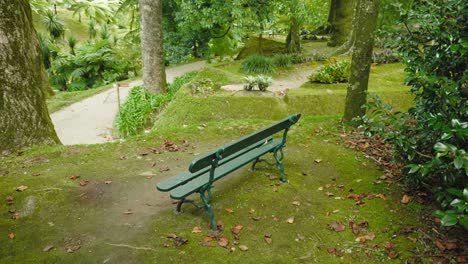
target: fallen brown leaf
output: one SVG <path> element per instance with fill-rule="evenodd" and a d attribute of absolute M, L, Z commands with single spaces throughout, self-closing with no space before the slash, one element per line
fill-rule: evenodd
<path fill-rule="evenodd" d="M 46 245 L 48 246 L 44 247 L 43 252 L 48 252 L 54 248 L 54 246 L 52 245 Z"/>
<path fill-rule="evenodd" d="M 80 181 L 79 185 L 83 187 L 87 185 L 89 182 L 88 180 L 83 180 L 81 181 Z"/>
<path fill-rule="evenodd" d="M 250 249 L 245 245 L 240 245 L 239 248 L 241 251 L 246 251 Z"/>
<path fill-rule="evenodd" d="M 79 245 L 74 245 L 76 246 L 68 247 L 67 249 L 67 253 L 72 253 L 80 249 L 82 247 Z"/>
<path fill-rule="evenodd" d="M 162 166 L 160 166 L 159 171 L 162 172 L 169 171 L 170 169 L 168 166 L 164 165 Z"/>
<path fill-rule="evenodd" d="M 70 180 L 75 180 L 81 177 L 78 175 L 72 175 L 70 176 L 69 177 Z"/>
<path fill-rule="evenodd" d="M 394 243 L 387 241 L 386 240 L 383 244 L 386 249 L 389 250 L 393 249 L 395 245 L 394 244 Z"/>
<path fill-rule="evenodd" d="M 334 231 L 339 232 L 343 231 L 345 230 L 345 226 L 342 224 L 338 222 L 334 222 L 334 223 L 328 225 L 329 228 Z"/>
<path fill-rule="evenodd" d="M 26 191 L 24 190 L 28 189 L 28 187 L 24 185 L 21 185 L 17 187 L 16 190 L 16 191 L 21 192 Z"/>
<path fill-rule="evenodd" d="M 32 176 L 36 177 L 41 175 L 41 173 L 32 173 Z"/>
<path fill-rule="evenodd" d="M 387 255 L 390 259 L 394 259 L 398 257 L 398 253 L 394 251 L 390 251 L 390 253 L 389 251 Z"/>
<path fill-rule="evenodd" d="M 225 208 L 225 212 L 226 211 L 230 214 L 234 213 L 234 210 L 231 208 Z"/>
<path fill-rule="evenodd" d="M 8 235 L 10 239 L 14 239 L 15 238 L 15 234 L 13 233 L 11 233 Z"/>
<path fill-rule="evenodd" d="M 360 231 L 357 224 L 355 222 L 351 221 L 349 223 L 349 227 L 351 228 L 352 232 L 354 235 L 358 235 L 360 232 Z"/>
<path fill-rule="evenodd" d="M 113 182 L 109 180 L 108 180 L 103 182 L 106 184 L 111 184 Z"/>
<path fill-rule="evenodd" d="M 322 162 L 322 159 L 315 159 L 314 161 L 315 163 L 319 163 Z"/>
<path fill-rule="evenodd" d="M 201 227 L 197 226 L 196 226 L 192 229 L 192 233 L 201 233 L 202 231 Z"/>
<path fill-rule="evenodd" d="M 264 240 L 267 244 L 271 244 L 272 242 L 272 235 L 270 234 L 265 234 L 264 236 Z"/>
<path fill-rule="evenodd" d="M 130 210 L 132 209 L 129 209 L 122 214 L 126 215 L 130 215 L 134 213 Z"/>
<path fill-rule="evenodd" d="M 412 199 L 412 197 L 408 195 L 405 194 L 402 198 L 401 201 L 401 203 L 406 204 L 408 204 Z"/>
<path fill-rule="evenodd" d="M 296 206 L 300 206 L 300 202 L 298 201 L 293 201 L 292 204 Z"/>
<path fill-rule="evenodd" d="M 175 241 L 175 245 L 178 247 L 183 245 L 187 243 L 188 241 L 189 240 L 182 237 L 177 237 L 173 240 Z"/>
<path fill-rule="evenodd" d="M 233 234 L 238 235 L 243 228 L 243 225 L 239 224 L 238 224 L 231 229 L 231 230 Z"/>
<path fill-rule="evenodd" d="M 286 222 L 290 224 L 293 224 L 295 220 L 294 217 L 289 217 L 291 218 L 288 218 Z"/>
<path fill-rule="evenodd" d="M 229 239 L 226 237 L 221 237 L 218 241 L 218 245 L 220 245 L 222 247 L 227 248 L 227 247 L 229 244 Z"/>
<path fill-rule="evenodd" d="M 14 197 L 12 196 L 8 196 L 7 195 L 6 200 L 7 205 L 11 205 L 14 204 Z"/>
<path fill-rule="evenodd" d="M 356 238 L 355 242 L 363 243 L 367 241 L 371 241 L 375 239 L 375 234 L 371 233 L 372 234 L 369 234 Z"/>

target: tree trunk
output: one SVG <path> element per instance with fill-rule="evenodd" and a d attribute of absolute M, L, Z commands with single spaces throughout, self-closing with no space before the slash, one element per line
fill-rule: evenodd
<path fill-rule="evenodd" d="M 143 69 L 143 82 L 145 89 L 153 93 L 163 93 L 167 92 L 167 88 L 164 57 L 163 42 L 162 17 L 162 0 L 140 0 L 141 26 L 141 40 Z"/>
<path fill-rule="evenodd" d="M 40 45 L 32 23 L 31 9 L 27 0 L 0 0 L 0 63 L 1 67 L 0 74 L 0 154 L 5 153 L 35 144 L 54 144 L 59 142 L 49 115 L 45 100 L 50 87 L 45 73 Z"/>
<path fill-rule="evenodd" d="M 366 103 L 369 75 L 371 64 L 372 53 L 374 40 L 374 31 L 376 26 L 379 4 L 379 0 L 359 0 L 357 8 L 359 15 L 356 17 L 354 30 L 357 37 L 355 41 L 351 64 L 351 71 L 349 84 L 347 90 L 347 94 L 345 107 L 344 120 L 350 124 L 353 118 L 363 116 L 365 113 L 365 109 L 361 107 Z"/>
<path fill-rule="evenodd" d="M 300 38 L 299 25 L 298 21 L 296 17 L 291 17 L 291 20 L 289 32 L 286 41 L 286 49 L 288 53 L 299 53 L 301 50 Z"/>
<path fill-rule="evenodd" d="M 330 8 L 331 8 L 330 14 L 333 14 L 331 24 L 331 37 L 328 45 L 333 47 L 341 45 L 346 42 L 351 31 L 353 27 L 353 22 L 355 2 L 356 0 L 332 0 Z"/>

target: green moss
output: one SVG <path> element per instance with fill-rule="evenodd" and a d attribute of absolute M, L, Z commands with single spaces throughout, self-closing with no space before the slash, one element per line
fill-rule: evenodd
<path fill-rule="evenodd" d="M 289 93 L 288 98 L 257 96 L 235 96 L 228 92 L 219 92 L 207 97 L 191 96 L 187 90 L 181 90 L 162 113 L 153 132 L 130 139 L 124 142 L 85 146 L 59 146 L 28 149 L 24 153 L 0 159 L 0 196 L 3 201 L 8 194 L 14 196 L 15 204 L 9 206 L 4 202 L 0 202 L 0 257 L 4 262 L 19 263 L 81 263 L 108 262 L 131 263 L 167 262 L 182 263 L 196 259 L 206 263 L 335 263 L 342 262 L 359 263 L 402 262 L 414 252 L 427 251 L 419 232 L 404 236 L 397 231 L 404 227 L 420 228 L 419 210 L 415 210 L 413 205 L 405 206 L 398 202 L 402 198 L 398 184 L 374 184 L 382 172 L 360 154 L 343 147 L 335 135 L 343 132 L 336 130 L 337 120 L 341 115 L 336 109 L 339 103 L 336 99 L 340 87 L 335 87 L 333 95 L 327 95 L 324 88 L 302 87 Z M 184 214 L 174 214 L 171 201 L 166 194 L 155 191 L 155 185 L 161 180 L 185 170 L 194 156 L 230 142 L 282 118 L 296 111 L 301 111 L 303 116 L 290 132 L 284 160 L 289 183 L 281 185 L 277 179 L 271 180 L 269 176 L 279 176 L 274 167 L 261 162 L 254 173 L 244 167 L 215 185 L 213 202 L 216 218 L 225 224 L 224 235 L 234 242 L 230 229 L 237 224 L 243 224 L 239 243 L 250 248 L 244 252 L 237 249 L 231 253 L 214 243 L 215 248 L 205 247 L 198 244 L 208 232 L 208 218 L 203 211 L 184 204 Z M 361 233 L 375 233 L 376 239 L 359 244 L 347 225 L 350 220 L 357 222 L 368 221 L 370 226 Z M 357 206 L 353 200 L 345 198 L 351 193 L 383 193 L 388 199 L 364 199 L 365 206 Z M 174 141 L 181 149 L 176 152 L 148 153 L 148 149 L 159 149 L 164 140 Z M 388 260 L 382 245 L 386 241 L 393 241 L 399 254 L 398 260 Z M 166 236 L 173 233 L 190 240 L 185 246 L 177 247 Z M 333 232 L 326 226 L 338 220 L 347 226 L 345 232 Z M 346 253 L 340 258 L 328 253 L 326 249 L 332 247 L 342 250 Z M 14 208 L 20 213 L 20 218 L 14 221 L 8 211 Z M 80 249 L 71 254 L 66 252 L 67 248 L 80 244 Z M 264 234 L 272 234 L 272 244 L 264 243 Z M 14 191 L 19 184 L 29 186 L 25 192 Z M 382 78 L 391 82 L 395 76 L 380 74 Z M 159 172 L 159 166 L 169 166 L 170 172 Z M 202 233 L 191 233 L 194 226 L 202 227 Z M 56 248 L 48 252 L 41 251 L 49 244 Z M 286 220 L 294 216 L 294 224 L 288 224 Z M 80 175 L 77 180 L 70 180 L 71 175 Z M 80 186 L 79 181 L 89 181 L 86 186 Z M 183 147 L 182 140 L 190 142 L 188 147 Z M 8 239 L 9 233 L 15 233 L 15 239 Z M 383 73 L 390 72 L 391 68 L 381 68 Z M 336 186 L 322 190 L 328 183 Z M 235 211 L 230 215 L 225 208 L 231 208 Z M 293 201 L 301 202 L 299 206 L 292 205 Z M 319 127 L 323 133 L 314 133 Z"/>

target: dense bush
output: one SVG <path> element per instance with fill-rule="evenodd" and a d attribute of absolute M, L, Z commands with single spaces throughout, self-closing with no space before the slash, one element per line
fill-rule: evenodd
<path fill-rule="evenodd" d="M 129 95 L 119 112 L 115 122 L 115 126 L 121 137 L 126 137 L 136 135 L 142 131 L 151 121 L 154 112 L 159 110 L 172 99 L 178 90 L 185 84 L 191 81 L 197 74 L 197 72 L 191 72 L 175 79 L 168 87 L 168 93 L 162 94 L 153 94 L 149 92 L 142 87 L 135 87 L 130 91 Z"/>
<path fill-rule="evenodd" d="M 374 132 L 381 132 L 395 147 L 397 160 L 405 165 L 404 175 L 412 187 L 432 191 L 443 209 L 434 213 L 441 221 L 442 225 L 449 226 L 459 224 L 468 229 L 468 176 L 468 155 L 465 150 L 468 145 L 468 94 L 466 65 L 468 48 L 466 44 L 466 35 L 468 22 L 462 6 L 467 6 L 464 0 L 419 0 L 414 3 L 415 10 L 403 14 L 405 31 L 398 33 L 395 37 L 399 51 L 407 65 L 408 76 L 405 82 L 411 86 L 411 91 L 415 96 L 415 106 L 405 113 L 397 114 L 379 107 L 371 111 L 373 116 L 365 117 L 366 125 L 373 124 Z M 390 126 L 384 129 L 385 124 Z"/>
<path fill-rule="evenodd" d="M 87 43 L 73 50 L 73 53 L 65 52 L 57 52 L 48 70 L 49 78 L 50 82 L 59 89 L 63 91 L 71 91 L 88 89 L 103 84 L 126 79 L 130 69 L 130 62 L 126 60 L 112 49 L 107 40 L 103 40 L 96 43 Z"/>
<path fill-rule="evenodd" d="M 262 55 L 252 55 L 243 60 L 241 67 L 241 70 L 249 74 L 271 74 L 274 70 L 274 65 L 272 59 Z"/>
<path fill-rule="evenodd" d="M 309 78 L 310 82 L 329 83 L 349 82 L 348 81 L 350 73 L 350 63 L 347 61 L 337 61 L 334 59 L 330 59 L 326 65 L 321 67 L 317 72 L 312 74 Z"/>

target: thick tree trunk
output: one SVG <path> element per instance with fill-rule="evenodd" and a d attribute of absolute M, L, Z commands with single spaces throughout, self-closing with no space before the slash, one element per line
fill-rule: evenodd
<path fill-rule="evenodd" d="M 163 45 L 162 14 L 162 0 L 140 0 L 141 26 L 141 42 L 143 66 L 143 82 L 145 89 L 153 93 L 163 93 L 167 91 L 165 68 L 164 54 Z"/>
<path fill-rule="evenodd" d="M 330 8 L 331 8 L 330 14 L 333 14 L 331 24 L 331 37 L 328 45 L 333 47 L 341 45 L 346 42 L 351 31 L 353 27 L 353 22 L 355 2 L 356 0 L 332 0 Z"/>
<path fill-rule="evenodd" d="M 296 17 L 291 17 L 290 27 L 289 32 L 287 36 L 286 43 L 286 48 L 287 52 L 292 53 L 298 53 L 301 51 L 299 25 L 298 21 Z"/>
<path fill-rule="evenodd" d="M 59 142 L 49 115 L 45 100 L 50 89 L 45 72 L 39 42 L 32 23 L 31 9 L 27 0 L 0 0 L 0 102 L 0 154 L 5 153 L 35 144 L 54 144 Z"/>
<path fill-rule="evenodd" d="M 376 26 L 379 4 L 379 0 L 359 0 L 357 8 L 359 16 L 356 17 L 354 30 L 355 30 L 356 37 L 351 64 L 351 72 L 349 84 L 347 89 L 347 93 L 344 117 L 345 122 L 351 123 L 352 119 L 356 117 L 363 116 L 365 113 L 365 109 L 361 107 L 366 103 L 369 75 L 371 64 L 372 53 L 374 40 L 374 31 Z"/>

